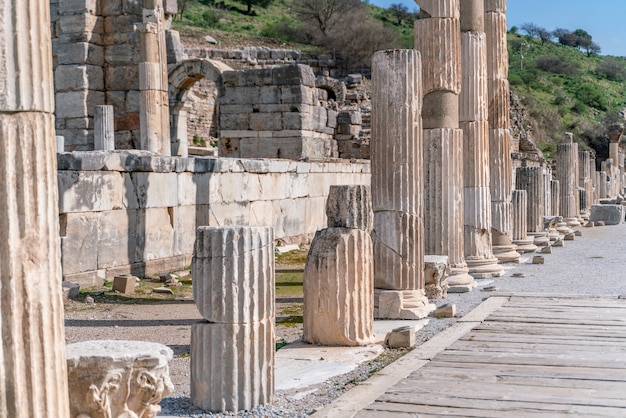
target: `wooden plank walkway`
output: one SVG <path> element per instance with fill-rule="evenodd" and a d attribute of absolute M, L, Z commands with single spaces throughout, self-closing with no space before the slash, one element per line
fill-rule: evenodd
<path fill-rule="evenodd" d="M 501 306 L 488 315 L 482 323 L 477 322 L 471 331 L 462 336 L 407 377 L 388 389 L 373 402 L 357 413 L 356 417 L 407 417 L 454 416 L 477 417 L 514 417 L 603 416 L 626 417 L 626 301 L 617 297 L 600 297 L 537 294 L 533 295 L 513 295 Z"/>

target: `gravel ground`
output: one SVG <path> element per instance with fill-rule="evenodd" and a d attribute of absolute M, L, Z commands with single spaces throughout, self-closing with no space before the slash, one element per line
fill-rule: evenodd
<path fill-rule="evenodd" d="M 439 306 L 446 303 L 456 303 L 458 315 L 463 317 L 491 294 L 482 288 L 492 287 L 501 292 L 538 292 L 549 293 L 626 295 L 626 265 L 623 242 L 626 237 L 626 225 L 607 227 L 584 228 L 582 237 L 566 242 L 564 248 L 553 248 L 553 254 L 545 255 L 545 265 L 534 265 L 530 263 L 533 255 L 523 256 L 521 264 L 508 266 L 504 276 L 493 280 L 481 281 L 478 289 L 466 294 L 449 294 L 447 300 L 433 301 Z M 128 339 L 160 342 L 173 348 L 176 356 L 170 364 L 170 374 L 176 389 L 172 395 L 161 402 L 164 414 L 174 416 L 197 417 L 234 416 L 233 414 L 216 414 L 204 413 L 191 405 L 189 398 L 189 341 L 191 324 L 201 319 L 192 301 L 184 300 L 162 304 L 95 303 L 69 302 L 66 306 L 66 339 L 68 343 L 94 339 Z M 353 371 L 310 388 L 311 392 L 304 396 L 293 391 L 277 391 L 274 403 L 237 415 L 243 417 L 305 417 L 329 403 L 355 385 L 405 353 L 401 350 L 387 350 L 377 360 L 362 365 Z M 433 319 L 417 335 L 418 344 L 428 340 L 438 333 L 455 323 L 457 319 Z M 277 327 L 277 337 L 291 342 L 301 336 L 301 324 L 296 327 Z"/>

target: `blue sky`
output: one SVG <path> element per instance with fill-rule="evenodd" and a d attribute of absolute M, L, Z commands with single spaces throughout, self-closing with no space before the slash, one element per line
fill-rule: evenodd
<path fill-rule="evenodd" d="M 509 28 L 514 25 L 518 27 L 525 23 L 532 23 L 551 31 L 557 28 L 563 28 L 571 30 L 583 29 L 592 35 L 594 41 L 602 47 L 602 54 L 626 56 L 626 34 L 625 25 L 626 15 L 626 0 L 602 0 L 594 2 L 578 0 L 508 0 L 507 5 L 507 15 Z M 370 3 L 383 7 L 388 7 L 393 3 L 401 3 L 405 5 L 411 10 L 418 10 L 417 4 L 412 0 L 370 0 Z"/>

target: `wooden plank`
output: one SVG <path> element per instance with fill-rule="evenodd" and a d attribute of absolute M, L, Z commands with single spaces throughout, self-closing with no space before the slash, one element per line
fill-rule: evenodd
<path fill-rule="evenodd" d="M 546 354 L 530 352 L 524 353 L 485 353 L 475 352 L 471 353 L 463 352 L 452 352 L 444 351 L 435 358 L 439 361 L 456 362 L 463 362 L 479 364 L 499 364 L 522 365 L 538 365 L 568 367 L 584 366 L 586 368 L 603 368 L 608 366 L 614 369 L 626 369 L 626 353 L 617 354 L 613 353 L 599 353 L 596 357 L 590 358 L 583 353 L 570 352 L 551 356 L 547 356 Z"/>
<path fill-rule="evenodd" d="M 379 400 L 385 400 L 387 396 L 403 395 L 408 400 L 417 399 L 426 394 L 437 394 L 444 393 L 457 398 L 503 400 L 513 400 L 522 402 L 539 403 L 547 402 L 568 405 L 607 406 L 626 408 L 626 400 L 623 392 L 616 389 L 593 389 L 586 387 L 551 387 L 549 391 L 543 386 L 535 386 L 530 383 L 523 385 L 523 390 L 519 384 L 513 384 L 501 381 L 494 383 L 476 380 L 461 381 L 456 379 L 428 378 L 424 377 L 419 379 L 406 379 L 388 390 Z"/>
<path fill-rule="evenodd" d="M 423 367 L 417 371 L 413 372 L 408 379 L 419 382 L 423 379 L 431 379 L 440 378 L 443 380 L 454 380 L 462 382 L 468 381 L 494 383 L 504 383 L 520 385 L 527 385 L 541 387 L 580 388 L 603 391 L 616 391 L 620 397 L 624 397 L 624 393 L 626 393 L 626 376 L 621 376 L 622 380 L 618 381 L 612 381 L 575 378 L 569 378 L 555 377 L 541 372 L 537 373 L 513 369 L 505 370 L 474 368 L 430 367 Z"/>
<path fill-rule="evenodd" d="M 493 315 L 488 318 L 488 322 L 507 322 L 516 323 L 539 324 L 577 325 L 584 326 L 597 326 L 621 328 L 626 331 L 626 321 L 622 321 L 621 319 L 604 319 L 600 318 L 596 319 L 587 317 L 570 319 L 571 318 L 553 317 L 549 318 L 545 317 L 515 316 L 508 315 Z"/>
<path fill-rule="evenodd" d="M 508 298 L 496 297 L 490 297 L 469 313 L 457 321 L 461 323 L 466 322 L 482 322 L 490 315 L 494 312 L 501 308 L 504 304 L 508 302 Z"/>
<path fill-rule="evenodd" d="M 540 417 L 545 418 L 546 414 L 545 410 L 535 410 L 525 409 L 521 411 L 515 408 L 511 408 L 504 410 L 477 409 L 472 407 L 466 407 L 460 408 L 448 406 L 439 406 L 408 404 L 384 402 L 377 402 L 370 405 L 356 416 L 359 418 L 372 418 L 391 417 L 398 418 L 411 417 L 415 418 L 417 413 L 420 418 L 448 416 L 465 417 L 501 418 L 504 416 L 511 418 Z M 567 413 L 558 413 L 554 411 L 550 413 L 550 417 L 564 417 L 568 415 Z"/>
<path fill-rule="evenodd" d="M 521 323 L 516 323 L 510 322 L 508 323 L 488 321 L 474 327 L 473 332 L 481 331 L 513 333 L 523 333 L 533 335 L 537 334 L 542 335 L 563 335 L 576 336 L 603 337 L 610 336 L 614 338 L 626 338 L 626 331 L 619 327 L 613 328 L 613 327 L 589 325 L 583 327 L 570 324 L 563 324 L 559 325 L 551 324 Z"/>
<path fill-rule="evenodd" d="M 568 405 L 564 404 L 548 402 L 537 403 L 507 400 L 481 399 L 475 390 L 473 396 L 469 398 L 458 397 L 457 394 L 421 394 L 408 400 L 406 394 L 396 395 L 386 394 L 378 400 L 375 405 L 377 405 L 381 402 L 404 404 L 425 405 L 444 407 L 451 408 L 477 409 L 506 412 L 506 416 L 512 411 L 527 412 L 525 411 L 542 412 L 548 416 L 552 416 L 556 413 L 567 414 L 578 414 L 581 416 L 626 416 L 626 408 L 601 406 L 592 406 L 573 404 Z M 373 405 L 366 408 L 370 409 Z"/>
<path fill-rule="evenodd" d="M 595 337 L 591 339 L 582 340 L 579 336 L 564 336 L 551 334 L 546 335 L 515 333 L 516 334 L 494 333 L 473 330 L 471 333 L 460 338 L 459 341 L 481 341 L 502 342 L 519 342 L 523 343 L 531 341 L 537 344 L 554 344 L 571 345 L 589 347 L 621 347 L 626 349 L 626 339 L 606 337 Z"/>
<path fill-rule="evenodd" d="M 463 339 L 456 342 L 447 349 L 447 351 L 489 352 L 526 352 L 531 350 L 535 353 L 555 354 L 565 353 L 573 351 L 588 355 L 592 357 L 598 355 L 599 351 L 599 346 L 586 346 L 583 341 L 578 344 L 559 344 L 553 343 L 551 344 L 534 341 L 530 342 L 511 342 L 489 341 L 480 341 Z M 626 354 L 626 346 L 617 344 L 613 346 L 602 346 L 602 353 L 621 353 Z"/>
<path fill-rule="evenodd" d="M 453 368 L 465 371 L 473 369 L 492 370 L 497 373 L 511 373 L 520 376 L 526 376 L 539 377 L 550 376 L 554 378 L 592 380 L 619 382 L 626 380 L 623 371 L 618 372 L 607 365 L 605 368 L 588 368 L 580 365 L 571 367 L 563 367 L 548 365 L 521 365 L 499 364 L 491 364 L 464 362 L 453 362 L 432 360 L 426 367 L 433 368 L 441 367 L 446 368 Z"/>

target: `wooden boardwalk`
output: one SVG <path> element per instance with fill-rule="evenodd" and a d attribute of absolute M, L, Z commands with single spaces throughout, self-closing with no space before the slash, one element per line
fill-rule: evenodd
<path fill-rule="evenodd" d="M 421 357 L 422 365 L 405 378 L 389 388 L 373 402 L 357 413 L 356 417 L 427 417 L 431 416 L 508 417 L 605 416 L 626 417 L 626 301 L 617 297 L 602 297 L 534 294 L 530 295 L 510 295 L 483 320 L 472 324 L 470 333 L 464 331 L 462 336 L 430 358 Z"/>

